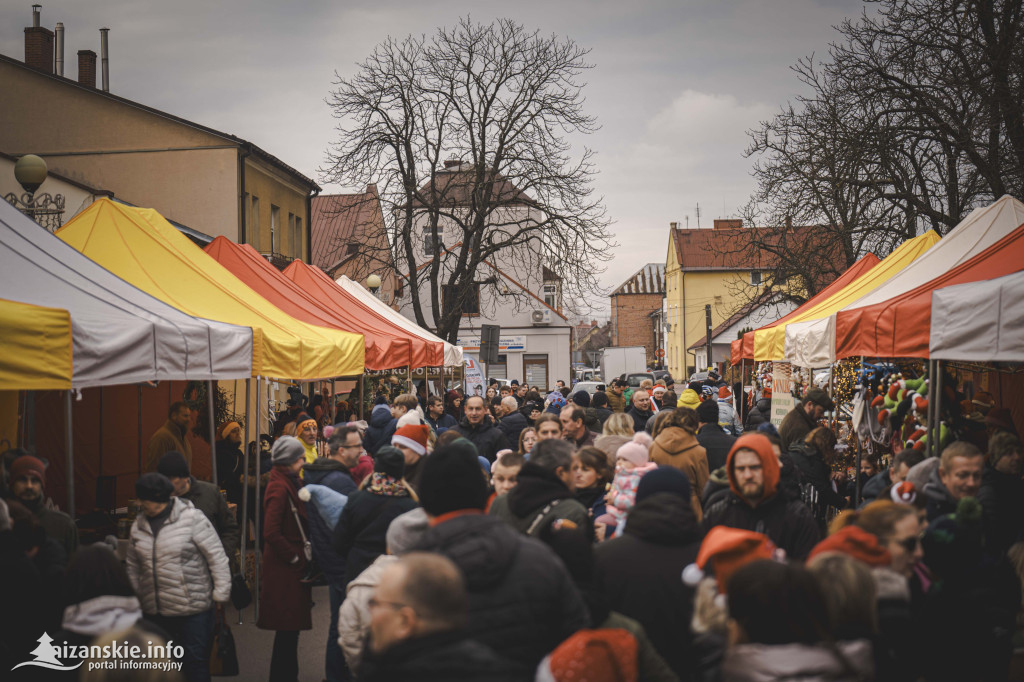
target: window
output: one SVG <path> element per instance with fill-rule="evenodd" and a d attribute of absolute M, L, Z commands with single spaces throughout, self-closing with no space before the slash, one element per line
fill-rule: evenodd
<path fill-rule="evenodd" d="M 249 218 L 249 226 L 250 234 L 249 242 L 258 252 L 260 249 L 260 216 L 259 214 L 260 206 L 258 197 L 252 196 L 251 203 L 251 208 Z"/>
<path fill-rule="evenodd" d="M 546 304 L 552 308 L 557 309 L 558 307 L 558 288 L 557 284 L 543 284 L 543 299 Z"/>
<path fill-rule="evenodd" d="M 489 378 L 508 379 L 507 372 L 507 355 L 503 354 L 498 354 L 498 363 L 493 363 L 487 366 L 487 374 Z"/>
<path fill-rule="evenodd" d="M 430 226 L 426 226 L 422 228 L 424 253 L 429 256 L 433 255 L 437 255 L 444 246 L 443 237 L 443 229 L 439 226 L 437 229 L 436 239 Z"/>
<path fill-rule="evenodd" d="M 271 204 L 270 244 L 270 251 L 277 254 L 280 250 L 280 208 Z"/>
<path fill-rule="evenodd" d="M 295 239 L 294 244 L 296 245 L 294 257 L 301 259 L 303 256 L 304 251 L 303 247 L 304 241 L 304 236 L 302 226 L 302 218 L 296 215 L 295 220 Z"/>
<path fill-rule="evenodd" d="M 758 286 L 762 285 L 763 281 L 763 273 L 756 271 L 751 271 L 750 276 L 750 284 L 753 286 Z"/>
<path fill-rule="evenodd" d="M 463 316 L 480 315 L 480 284 L 475 282 L 462 288 L 458 285 L 444 285 L 442 290 L 443 298 L 442 305 L 446 311 L 461 305 L 461 312 Z"/>

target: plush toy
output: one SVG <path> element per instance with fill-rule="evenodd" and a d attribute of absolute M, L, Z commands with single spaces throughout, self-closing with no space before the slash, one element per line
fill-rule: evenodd
<path fill-rule="evenodd" d="M 326 486 L 315 484 L 307 484 L 298 491 L 299 499 L 311 504 L 318 512 L 330 529 L 334 529 L 349 497 Z"/>

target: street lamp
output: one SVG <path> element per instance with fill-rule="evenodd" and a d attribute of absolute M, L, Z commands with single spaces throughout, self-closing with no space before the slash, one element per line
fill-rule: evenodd
<path fill-rule="evenodd" d="M 5 195 L 4 199 L 18 210 L 48 230 L 54 231 L 61 226 L 65 200 L 62 194 L 51 196 L 48 192 L 36 197 L 35 192 L 46 181 L 48 174 L 47 165 L 43 158 L 33 154 L 28 154 L 21 157 L 15 164 L 15 178 L 26 192 L 20 197 L 12 192 Z"/>
<path fill-rule="evenodd" d="M 370 274 L 365 281 L 365 285 L 374 296 L 379 298 L 379 290 L 382 284 L 381 278 L 375 274 Z"/>

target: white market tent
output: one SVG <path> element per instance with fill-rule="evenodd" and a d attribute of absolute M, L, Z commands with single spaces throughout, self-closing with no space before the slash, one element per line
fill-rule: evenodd
<path fill-rule="evenodd" d="M 160 380 L 209 380 L 247 378 L 251 375 L 252 329 L 191 317 L 126 283 L 42 228 L 8 204 L 0 200 L 0 297 L 13 301 L 62 309 L 70 313 L 72 332 L 73 389 Z M 1 352 L 17 352 L 5 343 L 0 343 Z"/>
<path fill-rule="evenodd" d="M 932 320 L 943 320 L 941 325 L 932 324 L 928 349 L 931 357 L 938 360 L 1024 362 L 1024 272 L 1018 272 L 995 279 L 945 287 L 932 292 Z"/>
<path fill-rule="evenodd" d="M 461 366 L 463 362 L 463 349 L 447 342 L 419 326 L 382 302 L 363 287 L 346 276 L 342 275 L 335 282 L 344 290 L 373 308 L 388 319 L 410 333 L 430 342 L 440 342 L 444 344 L 444 362 L 447 367 Z"/>
<path fill-rule="evenodd" d="M 934 246 L 881 286 L 845 307 L 842 312 L 880 303 L 921 286 L 984 251 L 1024 223 L 1024 204 L 1011 196 L 1005 195 L 988 206 L 974 210 Z M 786 327 L 785 354 L 787 361 L 802 367 L 825 367 L 836 361 L 836 317 L 838 312 L 822 319 L 791 324 Z"/>

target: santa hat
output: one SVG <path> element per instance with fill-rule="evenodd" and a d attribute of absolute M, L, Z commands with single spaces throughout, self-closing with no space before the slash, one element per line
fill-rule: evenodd
<path fill-rule="evenodd" d="M 426 446 L 429 435 L 429 427 L 421 424 L 417 425 L 409 424 L 397 429 L 391 441 L 391 445 L 402 445 L 412 450 L 422 456 L 426 454 Z"/>
<path fill-rule="evenodd" d="M 726 400 L 732 398 L 732 393 L 728 386 L 719 387 L 718 396 L 720 400 Z"/>
<path fill-rule="evenodd" d="M 423 424 L 424 420 L 419 412 L 419 406 L 414 410 L 408 411 L 397 420 L 396 428 L 399 429 L 407 425 L 416 425 Z"/>
<path fill-rule="evenodd" d="M 844 554 L 860 561 L 872 567 L 888 566 L 891 562 L 891 556 L 888 550 L 882 547 L 875 535 L 856 526 L 851 525 L 845 527 L 829 536 L 815 546 L 812 550 L 808 558 L 813 559 L 816 555 L 827 552 L 836 552 Z"/>
<path fill-rule="evenodd" d="M 911 481 L 905 481 L 893 486 L 890 491 L 890 495 L 893 502 L 900 504 L 913 505 L 917 497 L 917 492 L 916 487 Z"/>
<path fill-rule="evenodd" d="M 706 535 L 701 545 L 695 564 L 690 564 L 683 572 L 682 578 L 684 583 L 694 586 L 704 577 L 707 565 L 710 561 L 720 594 L 725 594 L 728 580 L 739 568 L 756 560 L 774 558 L 776 554 L 776 547 L 768 537 L 760 533 L 723 526 L 715 526 Z"/>
<path fill-rule="evenodd" d="M 317 510 L 321 517 L 330 529 L 334 529 L 349 497 L 326 486 L 315 484 L 307 484 L 298 490 L 298 496 L 300 500 L 311 503 Z"/>
<path fill-rule="evenodd" d="M 638 647 L 636 639 L 629 631 L 619 628 L 579 630 L 559 645 L 551 654 L 541 661 L 535 679 L 539 682 L 636 682 L 638 673 Z"/>

